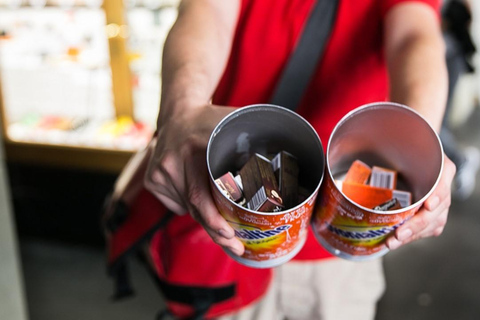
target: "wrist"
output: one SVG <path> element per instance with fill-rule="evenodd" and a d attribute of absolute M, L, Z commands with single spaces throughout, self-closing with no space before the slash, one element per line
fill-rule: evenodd
<path fill-rule="evenodd" d="M 181 118 L 186 116 L 192 112 L 209 104 L 209 101 L 204 98 L 200 98 L 192 95 L 186 96 L 178 96 L 180 97 L 162 99 L 160 105 L 159 116 L 157 120 L 157 129 L 161 122 L 168 121 L 173 118 Z"/>

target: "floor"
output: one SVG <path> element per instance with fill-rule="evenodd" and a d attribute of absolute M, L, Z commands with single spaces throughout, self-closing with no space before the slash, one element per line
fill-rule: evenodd
<path fill-rule="evenodd" d="M 94 320 L 153 319 L 161 307 L 157 290 L 140 263 L 131 261 L 132 281 L 137 293 L 134 297 L 117 302 L 112 301 L 113 283 L 106 275 L 103 242 L 98 223 L 99 214 L 103 199 L 116 177 L 109 175 L 100 175 L 87 172 L 82 173 L 43 168 L 40 174 L 36 168 L 9 164 L 8 169 L 17 225 L 28 311 L 31 320 Z M 443 235 L 438 238 L 422 240 L 389 253 L 384 258 L 387 281 L 387 291 L 378 305 L 377 320 L 434 320 L 469 320 L 480 319 L 480 195 L 480 185 L 477 185 L 474 195 L 464 202 L 453 201 L 449 221 Z M 462 143 L 474 144 L 480 148 L 480 109 L 477 108 L 465 126 L 459 129 L 456 133 Z M 90 181 L 96 181 L 93 189 Z"/>

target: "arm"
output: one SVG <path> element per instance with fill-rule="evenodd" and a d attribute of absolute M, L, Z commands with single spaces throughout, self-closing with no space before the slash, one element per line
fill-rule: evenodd
<path fill-rule="evenodd" d="M 208 104 L 226 65 L 230 51 L 239 10 L 239 1 L 203 0 L 183 0 L 179 8 L 178 17 L 168 36 L 164 47 L 162 77 L 162 91 L 160 115 L 158 121 L 167 121 L 171 118 L 187 112 L 189 108 L 202 107 Z"/>
<path fill-rule="evenodd" d="M 441 126 L 447 95 L 447 74 L 445 62 L 445 49 L 441 34 L 440 25 L 436 13 L 429 6 L 419 3 L 406 3 L 393 8 L 387 15 L 385 21 L 385 48 L 390 80 L 390 90 L 391 100 L 414 108 L 427 119 L 435 130 L 439 132 Z M 403 225 L 397 229 L 394 235 L 387 239 L 387 247 L 393 249 L 417 239 L 432 236 L 438 236 L 442 233 L 447 220 L 450 203 L 451 184 L 455 173 L 455 165 L 445 156 L 444 167 L 440 181 L 437 187 L 417 214 Z"/>
<path fill-rule="evenodd" d="M 443 117 L 447 97 L 448 83 L 447 71 L 445 61 L 445 48 L 441 33 L 439 21 L 436 14 L 429 6 L 418 3 L 410 3 L 393 8 L 387 15 L 385 23 L 385 50 L 390 79 L 390 96 L 391 100 L 414 108 L 428 120 L 435 130 L 439 131 Z"/>
<path fill-rule="evenodd" d="M 157 145 L 150 161 L 145 179 L 145 185 L 169 209 L 178 214 L 189 212 L 205 229 L 216 243 L 228 248 L 236 254 L 243 254 L 243 244 L 234 237 L 234 231 L 222 217 L 217 210 L 210 193 L 208 174 L 206 164 L 206 148 L 210 134 L 217 123 L 234 108 L 213 106 L 209 102 L 224 70 L 230 51 L 239 11 L 239 2 L 232 0 L 188 0 L 181 3 L 177 20 L 167 38 L 164 49 L 162 77 L 162 93 L 160 111 L 157 123 Z"/>

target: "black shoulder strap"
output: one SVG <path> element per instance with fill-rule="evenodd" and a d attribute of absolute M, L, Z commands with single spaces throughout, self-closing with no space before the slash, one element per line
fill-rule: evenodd
<path fill-rule="evenodd" d="M 270 102 L 293 110 L 297 108 L 310 81 L 323 52 L 324 48 L 332 29 L 334 22 L 339 0 L 318 0 L 315 5 L 304 28 L 302 35 L 295 50 L 289 60 L 285 68 L 273 94 Z"/>

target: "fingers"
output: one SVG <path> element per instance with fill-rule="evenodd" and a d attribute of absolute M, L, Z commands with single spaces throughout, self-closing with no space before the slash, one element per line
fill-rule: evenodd
<path fill-rule="evenodd" d="M 234 230 L 219 213 L 213 201 L 210 191 L 208 172 L 206 164 L 206 146 L 202 140 L 191 138 L 178 150 L 170 152 L 161 151 L 162 157 L 153 158 L 146 174 L 145 185 L 168 209 L 178 214 L 190 213 L 194 219 L 202 225 L 214 242 L 228 249 L 236 255 L 242 255 L 244 251 L 244 245 L 234 235 Z"/>
<path fill-rule="evenodd" d="M 206 163 L 206 148 L 211 132 L 215 126 L 223 117 L 235 109 L 222 107 L 206 106 L 202 108 L 197 108 L 181 115 L 176 119 L 164 123 L 158 131 L 158 143 L 149 164 L 145 179 L 145 186 L 169 209 L 178 214 L 189 212 L 195 220 L 203 226 L 214 242 L 228 249 L 234 254 L 242 255 L 244 251 L 244 246 L 235 236 L 234 230 L 220 214 L 213 201 L 210 191 L 209 178 Z"/>
<path fill-rule="evenodd" d="M 432 194 L 425 202 L 419 212 L 397 229 L 394 234 L 387 239 L 386 244 L 389 249 L 393 250 L 399 247 L 415 240 L 428 237 L 441 235 L 445 227 L 447 221 L 449 208 L 451 204 L 451 185 L 455 172 L 455 165 L 445 156 L 444 169 L 438 185 Z"/>
<path fill-rule="evenodd" d="M 153 194 L 170 210 L 177 214 L 183 214 L 187 212 L 187 207 L 181 192 L 184 190 L 184 179 L 179 177 L 183 174 L 183 167 L 179 163 L 177 156 L 172 152 L 164 152 L 163 156 L 159 157 L 155 154 L 151 160 L 145 176 L 145 187 Z"/>
<path fill-rule="evenodd" d="M 188 186 L 188 208 L 194 219 L 201 223 L 214 242 L 222 246 L 227 248 L 236 255 L 242 255 L 244 251 L 244 246 L 235 236 L 234 230 L 220 214 L 211 196 L 209 182 L 208 172 L 205 160 L 204 154 L 200 152 L 192 152 L 187 159 L 185 166 L 185 174 L 186 180 L 185 185 Z"/>
<path fill-rule="evenodd" d="M 386 243 L 388 248 L 392 250 L 396 249 L 403 245 L 419 239 L 434 236 L 439 236 L 443 231 L 447 221 L 448 213 L 448 206 L 442 205 L 442 209 L 434 211 L 429 211 L 425 209 L 421 209 L 419 212 L 403 225 L 396 230 L 394 234 L 388 238 Z"/>

